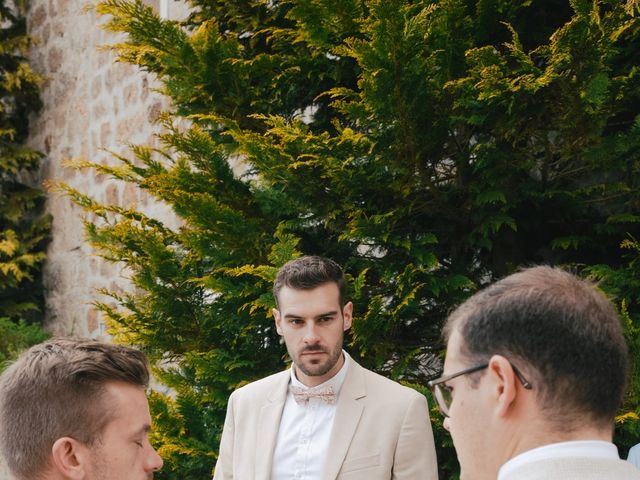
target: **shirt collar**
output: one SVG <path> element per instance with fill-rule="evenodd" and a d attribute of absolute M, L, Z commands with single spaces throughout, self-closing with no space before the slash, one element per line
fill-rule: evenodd
<path fill-rule="evenodd" d="M 343 383 L 344 383 L 351 359 L 346 350 L 341 350 L 344 357 L 344 363 L 340 369 L 332 378 L 313 388 L 318 389 L 328 387 L 332 387 L 336 395 L 339 393 Z M 300 382 L 296 377 L 293 363 L 290 370 L 291 374 L 291 384 L 306 389 L 310 388 Z"/>
<path fill-rule="evenodd" d="M 604 458 L 619 459 L 617 448 L 613 443 L 604 441 L 594 440 L 587 440 L 585 441 L 572 441 L 555 443 L 536 448 L 522 453 L 514 457 L 504 464 L 499 470 L 497 480 L 503 480 L 509 473 L 523 465 L 544 459 L 577 457 Z"/>

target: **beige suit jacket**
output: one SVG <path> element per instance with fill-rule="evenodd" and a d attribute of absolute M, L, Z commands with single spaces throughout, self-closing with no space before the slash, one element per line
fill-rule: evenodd
<path fill-rule="evenodd" d="M 351 361 L 340 392 L 324 472 L 321 480 L 437 480 L 437 466 L 434 443 L 425 397 L 417 392 L 370 371 Z M 273 455 L 282 412 L 286 398 L 291 373 L 287 370 L 254 382 L 235 391 L 229 400 L 214 480 L 270 480 Z"/>
<path fill-rule="evenodd" d="M 618 459 L 611 459 L 580 457 L 573 458 L 554 458 L 541 460 L 525 464 L 511 472 L 504 480 L 640 480 L 640 471 L 628 462 Z"/>

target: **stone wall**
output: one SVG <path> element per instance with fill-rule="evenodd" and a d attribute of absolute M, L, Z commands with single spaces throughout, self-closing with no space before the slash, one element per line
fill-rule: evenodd
<path fill-rule="evenodd" d="M 78 171 L 64 166 L 65 160 L 81 158 L 104 163 L 116 163 L 108 150 L 119 153 L 127 153 L 126 142 L 153 144 L 156 127 L 153 122 L 160 111 L 167 107 L 167 101 L 153 90 L 155 78 L 127 64 L 116 63 L 113 53 L 99 50 L 99 46 L 115 42 L 119 39 L 99 27 L 105 21 L 86 8 L 95 2 L 88 0 L 31 0 L 28 15 L 29 34 L 38 42 L 31 55 L 32 67 L 46 78 L 42 87 L 43 110 L 31 123 L 30 145 L 46 154 L 41 179 L 51 182 L 61 181 L 106 203 L 138 207 L 153 215 L 167 216 L 166 208 L 152 203 L 133 186 L 119 183 L 89 171 Z M 100 297 L 95 293 L 98 288 L 127 288 L 126 274 L 120 266 L 109 264 L 97 257 L 85 241 L 82 222 L 83 212 L 66 197 L 59 194 L 51 194 L 46 206 L 53 217 L 53 230 L 45 273 L 47 308 L 47 328 L 54 334 L 74 334 L 100 338 L 106 336 L 102 317 L 90 304 Z M 184 12 L 184 6 L 172 0 L 149 0 L 154 7 L 174 17 Z"/>
<path fill-rule="evenodd" d="M 41 175 L 42 182 L 63 182 L 103 202 L 137 207 L 149 214 L 176 223 L 166 206 L 151 201 L 133 186 L 119 183 L 89 171 L 77 171 L 64 166 L 65 161 L 78 158 L 105 163 L 117 163 L 107 151 L 127 153 L 126 143 L 154 144 L 155 118 L 169 103 L 153 90 L 156 81 L 152 75 L 146 74 L 129 65 L 116 63 L 114 54 L 97 49 L 102 45 L 116 42 L 119 38 L 99 28 L 105 20 L 88 9 L 96 0 L 29 0 L 27 16 L 29 33 L 37 42 L 30 55 L 32 68 L 44 77 L 41 93 L 44 108 L 31 121 L 29 145 L 45 154 Z M 97 288 L 127 289 L 129 285 L 122 266 L 112 265 L 98 258 L 85 241 L 82 220 L 83 212 L 62 194 L 50 194 L 46 206 L 53 217 L 52 240 L 49 247 L 45 275 L 47 307 L 46 327 L 53 334 L 71 334 L 108 339 L 102 315 L 93 308 L 92 302 L 103 299 L 96 292 Z M 186 4 L 175 0 L 146 0 L 165 17 L 175 19 L 187 13 Z M 0 458 L 0 480 L 8 479 Z"/>

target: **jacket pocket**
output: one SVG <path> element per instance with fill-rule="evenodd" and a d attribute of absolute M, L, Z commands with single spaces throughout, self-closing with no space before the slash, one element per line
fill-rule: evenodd
<path fill-rule="evenodd" d="M 344 462 L 340 471 L 340 475 L 350 472 L 367 468 L 378 466 L 380 465 L 380 454 L 365 457 L 361 457 L 347 460 Z"/>

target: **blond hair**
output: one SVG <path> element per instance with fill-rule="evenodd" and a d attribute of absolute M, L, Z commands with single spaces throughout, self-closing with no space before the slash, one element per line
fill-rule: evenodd
<path fill-rule="evenodd" d="M 138 350 L 128 347 L 84 339 L 57 338 L 32 347 L 23 353 L 0 377 L 0 451 L 11 472 L 19 479 L 37 479 L 48 465 L 51 449 L 56 440 L 63 437 L 71 437 L 90 446 L 99 438 L 104 428 L 114 414 L 104 397 L 105 386 L 108 382 L 120 381 L 146 388 L 150 379 L 145 355 Z"/>

